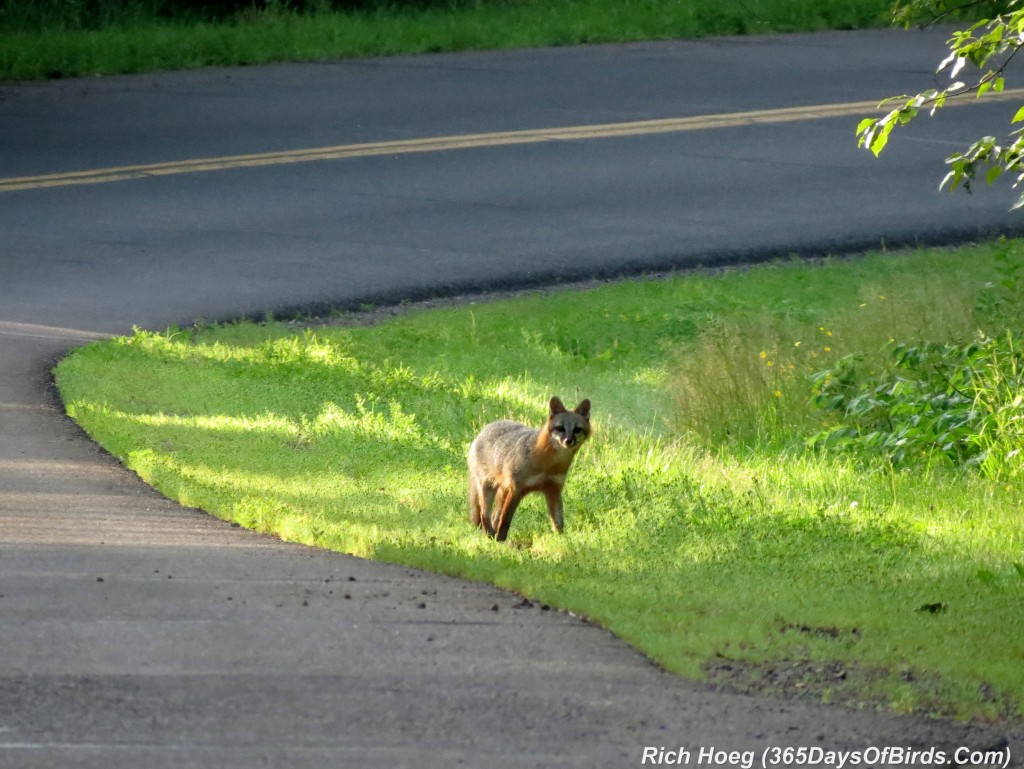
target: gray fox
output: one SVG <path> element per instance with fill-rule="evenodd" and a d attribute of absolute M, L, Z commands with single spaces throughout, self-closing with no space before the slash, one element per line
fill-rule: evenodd
<path fill-rule="evenodd" d="M 549 414 L 546 424 L 538 430 L 513 421 L 498 421 L 486 425 L 471 444 L 468 455 L 470 520 L 498 541 L 504 541 L 507 537 L 512 518 L 523 497 L 530 492 L 544 492 L 552 525 L 557 533 L 563 530 L 562 490 L 573 459 L 584 441 L 591 435 L 589 399 L 585 399 L 572 411 L 567 410 L 558 397 L 552 397 L 549 404 Z"/>

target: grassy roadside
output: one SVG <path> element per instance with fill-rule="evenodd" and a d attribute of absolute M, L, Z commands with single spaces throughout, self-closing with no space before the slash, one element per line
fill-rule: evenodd
<path fill-rule="evenodd" d="M 61 362 L 55 375 L 69 412 L 97 440 L 166 495 L 267 533 L 352 553 L 494 583 L 550 604 L 588 614 L 677 673 L 749 689 L 851 704 L 978 718 L 1019 718 L 1024 711 L 1022 495 L 1020 485 L 932 461 L 900 467 L 847 452 L 811 451 L 803 441 L 825 417 L 807 406 L 813 372 L 898 337 L 960 338 L 976 328 L 977 306 L 1007 260 L 1024 260 L 1024 245 L 1016 244 L 863 258 L 820 265 L 780 264 L 713 276 L 625 282 L 557 296 L 534 294 L 506 301 L 407 314 L 373 327 L 236 324 L 123 338 L 87 346 Z M 566 535 L 551 534 L 541 500 L 524 501 L 506 547 L 487 540 L 466 520 L 465 462 L 466 446 L 483 423 L 507 416 L 537 425 L 553 393 L 569 401 L 592 397 L 597 433 L 580 458 L 567 487 Z"/>
<path fill-rule="evenodd" d="M 33 0 L 14 0 L 0 6 L 0 80 L 25 80 L 202 67 L 414 53 L 701 37 L 714 35 L 849 29 L 886 24 L 890 0 L 848 0 L 842 3 L 815 3 L 810 0 L 752 0 L 738 5 L 712 0 L 501 0 L 474 2 L 427 3 L 419 8 L 383 3 L 364 11 L 302 13 L 291 11 L 283 4 L 272 4 L 268 9 L 244 12 L 216 21 L 187 18 L 163 18 L 138 12 L 128 15 L 112 11 L 84 25 L 79 16 L 35 12 Z"/>

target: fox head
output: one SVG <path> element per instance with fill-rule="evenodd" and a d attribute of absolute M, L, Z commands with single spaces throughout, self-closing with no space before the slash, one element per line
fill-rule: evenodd
<path fill-rule="evenodd" d="M 551 398 L 549 406 L 549 415 L 546 427 L 551 441 L 557 448 L 575 450 L 591 435 L 590 419 L 590 399 L 584 399 L 574 410 L 569 411 L 557 396 Z"/>

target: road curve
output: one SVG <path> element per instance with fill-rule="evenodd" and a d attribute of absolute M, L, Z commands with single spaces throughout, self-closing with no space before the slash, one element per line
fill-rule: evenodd
<path fill-rule="evenodd" d="M 631 767 L 644 765 L 644 748 L 730 751 L 819 746 L 826 748 L 1004 746 L 1024 755 L 1021 728 L 969 726 L 731 694 L 669 676 L 602 629 L 492 588 L 283 543 L 242 530 L 162 499 L 82 436 L 64 416 L 48 372 L 70 347 L 132 328 L 405 298 L 783 254 L 839 252 L 877 244 L 960 240 L 1019 228 L 1000 195 L 939 196 L 942 157 L 1014 112 L 1013 104 L 968 107 L 916 126 L 879 161 L 853 148 L 853 118 L 829 116 L 766 124 L 710 125 L 695 130 L 342 157 L 3 190 L 3 180 L 354 145 L 691 118 L 864 101 L 928 86 L 944 34 L 867 32 L 400 58 L 0 86 L 0 767 Z"/>

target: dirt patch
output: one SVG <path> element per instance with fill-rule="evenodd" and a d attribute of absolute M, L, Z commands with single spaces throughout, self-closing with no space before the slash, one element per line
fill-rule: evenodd
<path fill-rule="evenodd" d="M 788 657 L 757 661 L 716 656 L 703 666 L 708 681 L 719 690 L 776 697 L 789 700 L 841 705 L 858 709 L 867 709 L 890 712 L 895 708 L 894 696 L 898 691 L 914 703 L 914 712 L 932 717 L 956 719 L 957 715 L 941 704 L 948 699 L 941 696 L 943 684 L 939 676 L 908 667 L 893 670 L 867 666 L 848 661 Z M 978 693 L 979 699 L 986 704 L 990 722 L 1017 723 L 1015 700 L 989 684 L 981 684 Z"/>

